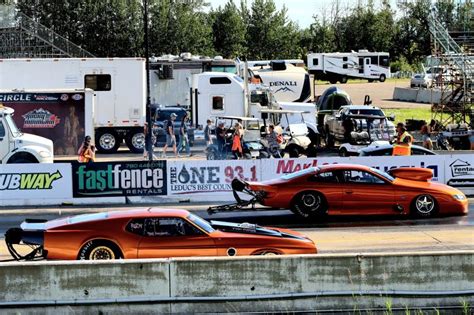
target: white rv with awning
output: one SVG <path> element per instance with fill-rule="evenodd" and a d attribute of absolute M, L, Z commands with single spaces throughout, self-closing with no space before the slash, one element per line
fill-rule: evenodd
<path fill-rule="evenodd" d="M 378 81 L 383 82 L 390 77 L 389 52 L 370 52 L 366 50 L 359 50 L 358 52 L 338 53 L 309 53 L 307 56 L 308 68 L 308 72 L 315 75 L 315 79 L 326 80 L 333 84 L 337 82 L 346 83 L 349 78 L 367 79 L 369 82 Z"/>

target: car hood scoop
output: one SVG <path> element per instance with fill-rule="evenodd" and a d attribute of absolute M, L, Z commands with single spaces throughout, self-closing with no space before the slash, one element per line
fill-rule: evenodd
<path fill-rule="evenodd" d="M 257 225 L 248 223 L 235 223 L 220 221 L 216 221 L 212 220 L 211 223 L 212 227 L 218 230 L 225 232 L 238 233 L 253 234 L 273 236 L 278 237 L 282 237 L 282 233 L 277 231 L 261 227 Z"/>

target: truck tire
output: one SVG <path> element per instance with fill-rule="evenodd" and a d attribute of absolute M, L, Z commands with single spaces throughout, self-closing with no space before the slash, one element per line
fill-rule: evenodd
<path fill-rule="evenodd" d="M 339 81 L 340 81 L 341 84 L 346 84 L 348 80 L 348 77 L 344 75 L 342 76 L 341 76 Z"/>
<path fill-rule="evenodd" d="M 132 153 L 143 153 L 143 152 L 145 148 L 145 136 L 143 132 L 137 131 L 139 132 L 133 132 L 128 135 L 125 140 L 127 146 Z"/>
<path fill-rule="evenodd" d="M 118 149 L 122 141 L 118 135 L 112 130 L 99 130 L 96 134 L 96 146 L 99 152 L 108 154 L 117 152 Z"/>
<path fill-rule="evenodd" d="M 380 83 L 381 82 L 385 82 L 386 78 L 385 74 L 381 74 L 379 78 Z"/>
<path fill-rule="evenodd" d="M 332 84 L 336 84 L 337 83 L 337 79 L 333 78 L 329 79 L 329 82 Z"/>
<path fill-rule="evenodd" d="M 298 147 L 296 145 L 292 145 L 288 150 L 289 157 L 292 158 L 297 158 L 301 155 L 300 154 Z"/>
<path fill-rule="evenodd" d="M 15 155 L 8 160 L 7 164 L 17 164 L 34 163 L 38 163 L 38 160 L 33 156 L 27 153 L 22 153 Z"/>

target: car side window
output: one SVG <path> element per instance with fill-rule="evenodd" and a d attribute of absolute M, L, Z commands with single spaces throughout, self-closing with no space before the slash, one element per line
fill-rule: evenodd
<path fill-rule="evenodd" d="M 335 173 L 331 172 L 332 171 L 328 171 L 326 172 L 322 172 L 318 174 L 310 176 L 308 179 L 309 182 L 326 183 L 337 183 L 340 181 L 339 180 Z"/>
<path fill-rule="evenodd" d="M 204 233 L 186 221 L 181 218 L 171 218 L 149 218 L 145 220 L 145 236 L 165 237 L 170 236 L 186 236 L 201 235 Z"/>
<path fill-rule="evenodd" d="M 6 137 L 5 136 L 5 129 L 2 122 L 0 120 L 0 138 Z"/>
<path fill-rule="evenodd" d="M 128 223 L 126 227 L 126 231 L 138 235 L 143 236 L 144 234 L 145 229 L 144 228 L 144 219 L 133 219 Z"/>
<path fill-rule="evenodd" d="M 411 151 L 411 155 L 429 155 L 429 152 L 415 148 L 412 148 Z"/>
<path fill-rule="evenodd" d="M 364 171 L 350 170 L 345 170 L 344 173 L 345 180 L 347 183 L 362 184 L 385 184 L 385 181 L 384 181 L 378 177 L 370 173 Z"/>

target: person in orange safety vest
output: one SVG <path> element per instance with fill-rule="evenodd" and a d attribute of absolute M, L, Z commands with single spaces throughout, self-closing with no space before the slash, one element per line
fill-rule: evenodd
<path fill-rule="evenodd" d="M 398 123 L 396 128 L 397 132 L 397 136 L 396 141 L 393 146 L 393 150 L 392 155 L 395 156 L 407 156 L 411 155 L 411 146 L 413 141 L 413 137 L 407 131 L 404 123 L 400 122 L 401 123 Z"/>

